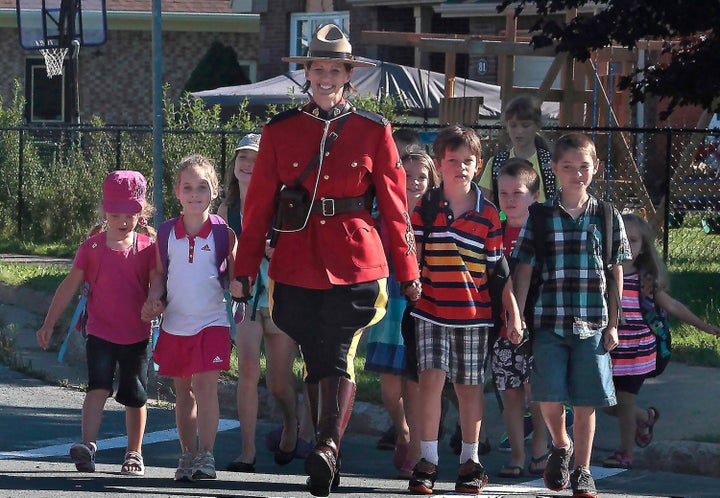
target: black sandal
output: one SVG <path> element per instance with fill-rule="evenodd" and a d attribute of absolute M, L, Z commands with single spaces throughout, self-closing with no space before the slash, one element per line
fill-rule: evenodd
<path fill-rule="evenodd" d="M 529 467 L 529 473 L 533 475 L 543 475 L 545 470 L 544 466 L 541 470 L 536 466 L 547 462 L 547 460 L 549 453 L 545 454 L 536 458 L 531 457 Z"/>

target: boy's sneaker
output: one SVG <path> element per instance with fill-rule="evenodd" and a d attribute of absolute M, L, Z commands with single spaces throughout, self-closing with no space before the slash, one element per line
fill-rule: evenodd
<path fill-rule="evenodd" d="M 87 445 L 83 443 L 74 443 L 70 448 L 69 455 L 75 464 L 76 468 L 79 472 L 95 472 L 95 455 L 97 448 L 95 444 L 91 442 Z"/>
<path fill-rule="evenodd" d="M 196 456 L 193 463 L 192 471 L 192 476 L 193 480 L 208 479 L 216 479 L 215 460 L 213 454 L 208 451 L 203 451 Z"/>
<path fill-rule="evenodd" d="M 566 488 L 569 482 L 569 466 L 570 460 L 573 454 L 573 444 L 571 440 L 569 449 L 559 449 L 552 445 L 543 476 L 546 487 L 551 490 L 555 491 L 559 491 Z"/>
<path fill-rule="evenodd" d="M 175 473 L 174 480 L 181 482 L 193 482 L 193 467 L 194 457 L 192 453 L 188 452 L 183 452 L 178 462 L 178 466 Z"/>
<path fill-rule="evenodd" d="M 480 463 L 469 460 L 460 466 L 458 477 L 456 481 L 455 491 L 457 492 L 471 494 L 480 494 L 488 481 L 488 477 L 483 467 Z"/>
<path fill-rule="evenodd" d="M 570 480 L 574 498 L 596 498 L 598 497 L 596 488 L 594 482 L 594 480 L 587 468 L 583 466 L 579 466 L 571 475 Z"/>
<path fill-rule="evenodd" d="M 432 494 L 433 487 L 438 475 L 438 466 L 429 462 L 423 458 L 414 466 L 408 486 L 409 491 L 419 494 Z"/>

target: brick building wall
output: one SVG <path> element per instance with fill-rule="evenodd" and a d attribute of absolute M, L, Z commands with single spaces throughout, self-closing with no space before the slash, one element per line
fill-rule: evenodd
<path fill-rule="evenodd" d="M 92 116 L 98 116 L 107 124 L 139 124 L 148 125 L 152 123 L 152 52 L 151 33 L 144 31 L 110 31 L 106 45 L 96 47 L 84 47 L 79 52 L 79 71 L 80 113 L 82 122 L 88 122 Z M 178 98 L 190 75 L 214 40 L 233 47 L 240 59 L 258 59 L 258 43 L 256 34 L 240 33 L 214 33 L 169 31 L 163 34 L 163 82 L 169 84 L 169 97 L 174 100 Z M 14 80 L 19 81 L 24 89 L 26 58 L 37 54 L 20 49 L 17 40 L 17 30 L 3 28 L 0 32 L 0 48 L 4 56 L 0 60 L 0 95 L 7 106 L 11 102 Z"/>

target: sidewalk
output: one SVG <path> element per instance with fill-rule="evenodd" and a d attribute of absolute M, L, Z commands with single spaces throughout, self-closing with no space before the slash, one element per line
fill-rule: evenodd
<path fill-rule="evenodd" d="M 638 407 L 655 406 L 661 415 L 654 431 L 654 442 L 645 449 L 636 449 L 633 468 L 697 474 L 720 477 L 720 444 L 693 442 L 694 437 L 711 437 L 720 442 L 720 427 L 717 420 L 720 413 L 720 369 L 692 366 L 671 362 L 663 376 L 646 381 L 638 397 Z M 57 363 L 57 351 L 41 351 L 34 337 L 52 296 L 0 283 L 0 316 L 15 338 L 16 358 L 31 370 L 37 372 L 49 380 L 78 386 L 86 382 L 82 341 L 76 333 L 63 364 Z M 352 432 L 377 435 L 389 425 L 389 419 L 382 407 L 368 403 L 356 402 L 349 429 Z M 598 412 L 593 463 L 598 464 L 617 447 L 619 436 L 616 420 Z M 487 395 L 485 425 L 494 449 L 503 431 L 502 420 L 493 395 Z M 225 382 L 221 388 L 221 407 L 225 417 L 236 417 L 235 384 Z M 270 396 L 261 392 L 260 418 L 273 418 L 274 406 Z M 457 415 L 452 409 L 446 424 L 446 432 L 452 433 Z M 155 387 L 149 392 L 158 392 Z"/>

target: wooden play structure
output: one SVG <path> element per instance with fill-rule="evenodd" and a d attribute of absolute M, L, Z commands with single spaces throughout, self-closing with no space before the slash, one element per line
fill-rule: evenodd
<path fill-rule="evenodd" d="M 501 97 L 503 105 L 518 94 L 532 94 L 542 102 L 558 102 L 560 109 L 558 120 L 560 126 L 591 126 L 618 128 L 630 126 L 629 94 L 617 91 L 613 76 L 630 74 L 637 67 L 639 51 L 614 46 L 596 51 L 588 62 L 580 62 L 564 53 L 556 54 L 554 46 L 536 49 L 531 46 L 529 33 L 518 33 L 516 17 L 510 12 L 507 17 L 504 36 L 431 34 L 367 31 L 362 32 L 363 43 L 374 45 L 392 45 L 413 46 L 420 52 L 437 52 L 445 54 L 446 98 L 453 98 L 455 109 L 453 117 L 464 115 L 456 107 L 467 105 L 469 119 L 461 121 L 469 126 L 476 123 L 477 115 L 473 121 L 473 109 L 478 104 L 453 95 L 453 83 L 456 75 L 455 66 L 456 55 L 460 53 L 493 56 L 498 58 L 498 81 L 501 87 Z M 595 136 L 598 154 L 603 159 L 601 179 L 606 172 L 610 177 L 603 195 L 609 196 L 620 209 L 627 207 L 644 211 L 653 225 L 661 228 L 665 215 L 662 205 L 657 209 L 647 191 L 634 155 L 631 137 L 623 131 L 606 131 Z M 521 87 L 514 84 L 515 59 L 519 56 L 542 56 L 554 58 L 538 87 Z M 683 148 L 681 159 L 672 178 L 671 188 L 682 183 L 690 167 L 701 140 L 701 136 L 695 136 Z M 660 51 L 661 42 L 644 42 L 641 46 L 644 51 Z M 720 195 L 718 185 L 705 185 L 706 195 Z M 706 113 L 701 118 L 697 128 L 707 127 L 711 116 Z M 560 88 L 552 88 L 553 82 L 560 76 Z M 576 15 L 572 11 L 567 18 Z"/>

